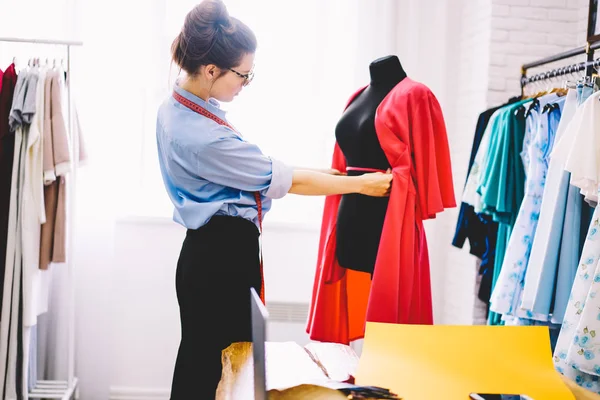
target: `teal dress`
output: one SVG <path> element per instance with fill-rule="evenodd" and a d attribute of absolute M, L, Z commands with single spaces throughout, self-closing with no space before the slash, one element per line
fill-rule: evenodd
<path fill-rule="evenodd" d="M 500 110 L 501 114 L 494 120 L 493 133 L 490 143 L 489 153 L 478 190 L 483 202 L 483 212 L 491 215 L 498 224 L 498 231 L 492 290 L 498 278 L 512 230 L 524 195 L 525 173 L 521 155 L 525 133 L 525 117 L 523 112 L 532 100 L 523 100 Z M 497 325 L 501 323 L 501 315 L 490 312 L 487 322 L 492 325 Z"/>

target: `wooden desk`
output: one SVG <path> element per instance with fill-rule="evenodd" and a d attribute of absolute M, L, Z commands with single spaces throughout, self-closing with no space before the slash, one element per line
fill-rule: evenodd
<path fill-rule="evenodd" d="M 252 352 L 251 343 L 244 342 L 233 344 L 223 352 L 222 360 L 223 364 L 223 369 L 222 378 L 217 391 L 217 400 L 243 400 L 248 393 L 252 399 L 253 387 Z M 331 389 L 317 387 L 310 385 L 303 385 L 282 391 L 277 391 L 273 390 L 269 392 L 269 399 L 278 400 L 292 400 L 301 399 L 324 400 L 345 400 L 346 398 L 342 393 Z M 580 387 L 562 375 L 561 376 L 574 395 L 577 400 L 600 400 L 600 396 Z M 293 374 L 297 372 L 292 369 L 289 374 Z"/>

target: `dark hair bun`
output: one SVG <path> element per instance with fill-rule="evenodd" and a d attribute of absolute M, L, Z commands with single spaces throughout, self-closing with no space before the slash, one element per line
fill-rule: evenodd
<path fill-rule="evenodd" d="M 235 18 L 229 16 L 228 10 L 222 0 L 203 0 L 186 15 L 183 28 L 174 41 L 171 48 L 173 61 L 184 70 L 193 76 L 202 65 L 214 64 L 222 68 L 232 68 L 238 65 L 245 53 L 254 53 L 256 49 L 256 39 L 252 31 L 244 24 Z"/>
<path fill-rule="evenodd" d="M 212 25 L 217 28 L 221 27 L 226 28 L 232 27 L 231 20 L 227 9 L 225 5 L 222 0 L 208 0 L 203 2 L 198 6 L 199 12 L 205 19 L 205 21 L 208 25 Z"/>

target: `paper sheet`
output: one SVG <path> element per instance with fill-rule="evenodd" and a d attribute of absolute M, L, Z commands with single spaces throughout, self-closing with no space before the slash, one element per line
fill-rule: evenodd
<path fill-rule="evenodd" d="M 527 394 L 535 400 L 575 399 L 553 366 L 548 328 L 527 326 L 493 326 L 403 325 L 367 322 L 365 338 L 356 376 L 356 383 L 360 385 L 375 385 L 391 389 L 405 400 L 439 399 L 452 400 L 467 400 L 470 392 Z"/>
<path fill-rule="evenodd" d="M 321 342 L 312 342 L 305 345 L 305 349 L 310 352 L 315 361 L 321 364 L 331 380 L 343 382 L 347 380 L 356 373 L 359 358 L 355 351 L 349 346 L 344 344 Z"/>
<path fill-rule="evenodd" d="M 294 342 L 266 342 L 266 368 L 267 390 L 276 389 L 284 389 L 303 384 L 317 384 L 329 382 L 329 380 L 323 371 L 312 360 L 309 355 L 302 346 Z"/>

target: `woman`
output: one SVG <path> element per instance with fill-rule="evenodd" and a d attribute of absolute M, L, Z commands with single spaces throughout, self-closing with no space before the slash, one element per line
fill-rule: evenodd
<path fill-rule="evenodd" d="M 302 195 L 328 195 L 358 193 L 373 196 L 387 196 L 392 178 L 391 174 L 375 173 L 354 177 L 344 176 L 336 171 L 321 172 L 291 168 L 280 162 L 262 154 L 258 147 L 244 140 L 228 122 L 217 101 L 230 102 L 252 79 L 256 38 L 250 29 L 240 21 L 230 16 L 221 0 L 205 0 L 187 15 L 183 28 L 172 45 L 173 60 L 187 75 L 175 85 L 173 94 L 159 108 L 157 122 L 157 141 L 161 171 L 167 191 L 175 207 L 174 219 L 188 229 L 178 262 L 176 276 L 176 288 L 180 311 L 182 336 L 173 378 L 171 400 L 212 399 L 221 376 L 221 351 L 234 341 L 251 341 L 250 287 L 261 293 L 262 280 L 258 241 L 262 217 L 270 209 L 271 201 L 290 193 Z"/>

